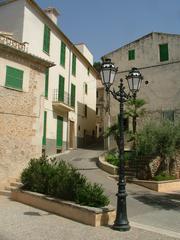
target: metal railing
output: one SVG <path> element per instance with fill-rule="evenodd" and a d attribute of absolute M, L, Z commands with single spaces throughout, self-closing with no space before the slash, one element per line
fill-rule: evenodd
<path fill-rule="evenodd" d="M 60 93 L 58 89 L 54 89 L 53 92 L 53 101 L 56 102 L 64 103 L 64 104 L 69 106 L 73 108 L 75 107 L 73 106 L 71 106 L 71 95 L 69 93 L 65 92 L 63 92 L 63 94 Z"/>
<path fill-rule="evenodd" d="M 3 34 L 0 34 L 0 43 L 4 43 L 3 44 L 14 48 L 24 52 L 28 52 L 28 46 L 27 48 L 28 43 L 26 42 L 21 43 L 12 38 L 9 37 Z"/>

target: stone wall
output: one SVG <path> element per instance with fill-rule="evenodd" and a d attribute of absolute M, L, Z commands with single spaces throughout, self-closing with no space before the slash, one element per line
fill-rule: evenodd
<path fill-rule="evenodd" d="M 34 66 L 26 62 L 21 60 L 21 63 L 19 63 L 19 68 L 27 72 L 23 75 L 29 76 L 23 79 L 23 85 L 28 85 L 27 91 L 19 91 L 7 88 L 3 86 L 2 82 L 0 82 L 0 143 L 0 182 L 4 181 L 10 177 L 17 177 L 25 166 L 27 166 L 28 161 L 32 158 L 41 156 L 42 146 L 42 134 L 43 112 L 44 111 L 43 106 L 44 99 L 43 95 L 44 89 L 44 69 L 38 69 Z M 9 62 L 8 65 L 13 66 L 14 63 L 12 58 L 9 56 L 2 56 L 0 53 L 0 68 L 3 61 Z"/>

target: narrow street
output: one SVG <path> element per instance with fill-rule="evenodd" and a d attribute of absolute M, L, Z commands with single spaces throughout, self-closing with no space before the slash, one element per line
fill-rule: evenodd
<path fill-rule="evenodd" d="M 172 232 L 180 238 L 180 195 L 175 195 L 159 193 L 155 192 L 143 187 L 133 184 L 128 183 L 126 184 L 128 195 L 127 200 L 128 218 L 131 225 L 135 225 L 139 224 L 139 226 L 146 229 L 151 228 L 158 232 L 166 231 L 170 233 Z M 62 159 L 68 162 L 78 169 L 83 174 L 92 182 L 96 182 L 102 185 L 106 193 L 110 197 L 111 205 L 116 206 L 117 182 L 112 178 L 105 172 L 98 168 L 96 164 L 98 156 L 104 152 L 100 149 L 76 149 L 78 150 L 73 150 L 68 153 L 60 155 L 57 159 Z"/>

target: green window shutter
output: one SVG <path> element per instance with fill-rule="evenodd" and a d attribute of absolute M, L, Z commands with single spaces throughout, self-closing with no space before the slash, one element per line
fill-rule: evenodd
<path fill-rule="evenodd" d="M 47 53 L 49 53 L 50 45 L 50 29 L 46 24 L 44 27 L 44 35 L 43 46 L 43 50 Z"/>
<path fill-rule="evenodd" d="M 88 90 L 88 86 L 86 82 L 85 84 L 85 94 L 87 94 Z"/>
<path fill-rule="evenodd" d="M 23 76 L 24 72 L 21 70 L 8 66 L 6 68 L 6 77 L 5 86 L 10 87 L 17 89 L 22 90 L 23 82 Z"/>
<path fill-rule="evenodd" d="M 45 97 L 48 98 L 48 94 L 49 80 L 49 70 L 47 67 L 45 74 Z"/>
<path fill-rule="evenodd" d="M 131 60 L 135 60 L 135 50 L 133 49 L 134 50 L 129 50 L 128 53 L 128 59 Z"/>
<path fill-rule="evenodd" d="M 90 68 L 88 66 L 87 72 L 89 76 L 90 74 Z"/>
<path fill-rule="evenodd" d="M 87 105 L 84 105 L 84 114 L 87 119 Z"/>
<path fill-rule="evenodd" d="M 71 84 L 71 106 L 74 107 L 75 107 L 75 100 L 76 90 L 76 86 L 73 84 Z"/>
<path fill-rule="evenodd" d="M 60 74 L 59 79 L 59 84 L 58 97 L 58 101 L 64 102 L 64 76 L 63 78 Z"/>
<path fill-rule="evenodd" d="M 160 59 L 161 63 L 163 61 L 168 61 L 169 59 L 168 44 L 160 44 L 159 47 L 159 51 Z"/>
<path fill-rule="evenodd" d="M 72 75 L 74 75 L 75 77 L 76 73 L 76 57 L 73 53 L 72 62 Z"/>
<path fill-rule="evenodd" d="M 47 121 L 47 111 L 44 111 L 44 120 L 43 131 L 43 135 L 42 144 L 45 145 L 46 145 L 46 135 Z"/>
<path fill-rule="evenodd" d="M 63 118 L 59 116 L 57 118 L 57 134 L 56 143 L 57 147 L 61 147 L 63 142 L 62 138 L 63 134 Z"/>
<path fill-rule="evenodd" d="M 60 64 L 64 67 L 65 65 L 65 61 L 66 57 L 65 59 L 66 53 L 66 46 L 62 41 L 61 43 L 61 51 L 60 60 Z"/>

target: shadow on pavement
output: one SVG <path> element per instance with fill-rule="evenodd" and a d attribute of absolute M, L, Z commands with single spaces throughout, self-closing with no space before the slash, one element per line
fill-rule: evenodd
<path fill-rule="evenodd" d="M 172 197 L 172 194 L 162 194 L 164 195 L 151 194 L 149 193 L 145 195 L 141 195 L 137 194 L 133 193 L 135 194 L 131 194 L 132 197 L 137 200 L 143 203 L 151 206 L 155 208 L 169 210 L 173 210 L 180 211 L 180 204 L 179 195 L 175 196 L 174 196 L 175 194 L 174 193 Z"/>

